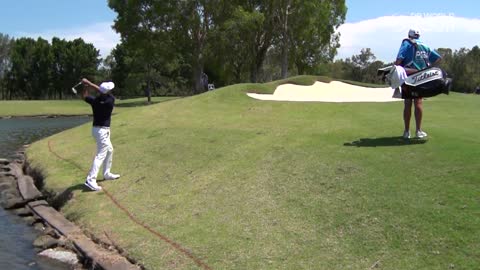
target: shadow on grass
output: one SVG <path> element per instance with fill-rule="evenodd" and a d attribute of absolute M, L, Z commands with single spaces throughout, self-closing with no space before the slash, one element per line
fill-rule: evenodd
<path fill-rule="evenodd" d="M 126 100 L 123 102 L 119 102 L 114 105 L 117 107 L 123 107 L 125 108 L 132 107 L 147 106 L 170 101 L 177 99 L 182 97 L 173 97 L 171 98 L 166 98 L 162 100 L 152 100 L 149 104 L 148 101 L 146 99 L 131 101 Z"/>
<path fill-rule="evenodd" d="M 61 210 L 61 209 L 67 202 L 73 198 L 73 195 L 74 191 L 81 190 L 79 191 L 86 192 L 91 192 L 91 190 L 82 183 L 83 184 L 78 184 L 70 187 L 66 189 L 62 192 L 57 194 L 49 194 L 49 199 L 47 199 L 48 203 L 54 208 L 57 210 Z"/>
<path fill-rule="evenodd" d="M 362 138 L 356 141 L 345 143 L 344 142 L 344 146 L 368 147 L 372 147 L 393 146 L 397 146 L 412 145 L 423 144 L 427 142 L 427 140 L 421 139 L 405 139 L 400 136 L 396 136 L 398 137 L 392 137 L 370 138 Z"/>
<path fill-rule="evenodd" d="M 115 104 L 116 107 L 124 107 L 128 108 L 129 107 L 133 107 L 146 106 L 156 104 L 162 102 L 160 101 L 153 101 L 150 103 L 149 103 L 146 101 L 137 101 L 133 102 L 123 103 Z"/>

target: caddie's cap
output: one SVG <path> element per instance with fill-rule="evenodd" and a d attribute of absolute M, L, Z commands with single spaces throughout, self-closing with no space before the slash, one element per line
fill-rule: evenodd
<path fill-rule="evenodd" d="M 408 37 L 414 39 L 419 39 L 420 35 L 420 32 L 419 31 L 414 29 L 410 29 L 408 33 Z"/>

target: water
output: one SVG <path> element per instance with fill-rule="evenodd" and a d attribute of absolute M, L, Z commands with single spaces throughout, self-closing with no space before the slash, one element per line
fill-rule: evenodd
<path fill-rule="evenodd" d="M 37 256 L 32 244 L 38 234 L 33 228 L 27 225 L 18 217 L 12 214 L 0 207 L 0 269 L 17 270 L 60 270 L 69 269 L 69 267 L 60 263 L 50 260 L 41 258 Z M 0 158 L 12 158 L 14 154 L 22 145 L 31 143 L 42 138 L 79 125 L 91 120 L 87 117 L 63 117 L 59 118 L 22 118 L 0 119 Z"/>

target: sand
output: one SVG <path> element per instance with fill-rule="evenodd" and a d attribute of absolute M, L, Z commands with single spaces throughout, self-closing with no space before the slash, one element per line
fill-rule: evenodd
<path fill-rule="evenodd" d="M 310 86 L 303 86 L 291 84 L 279 85 L 273 94 L 263 94 L 247 93 L 247 95 L 253 98 L 261 100 L 282 101 L 313 102 L 388 102 L 401 101 L 401 99 L 392 98 L 393 91 L 390 87 L 382 88 L 370 88 L 353 85 L 337 81 L 333 81 L 329 83 L 317 82 Z"/>

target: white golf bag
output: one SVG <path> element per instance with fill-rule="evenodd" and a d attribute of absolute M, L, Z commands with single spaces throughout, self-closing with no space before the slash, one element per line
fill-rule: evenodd
<path fill-rule="evenodd" d="M 401 87 L 402 94 L 402 98 L 409 99 L 414 98 L 431 97 L 443 93 L 448 95 L 449 91 L 450 91 L 452 79 L 447 77 L 447 74 L 441 69 L 437 67 L 433 67 L 418 71 L 418 72 L 411 74 L 407 77 L 403 68 L 396 66 L 390 66 L 379 69 L 377 73 L 378 75 L 382 75 L 382 79 L 388 83 L 393 88 Z"/>

